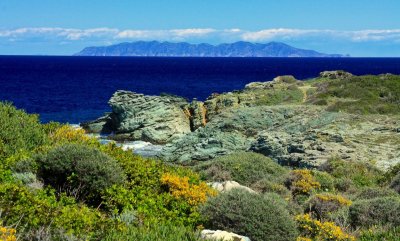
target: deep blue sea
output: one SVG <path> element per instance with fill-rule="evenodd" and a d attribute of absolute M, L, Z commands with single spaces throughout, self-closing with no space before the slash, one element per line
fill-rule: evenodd
<path fill-rule="evenodd" d="M 300 80 L 318 76 L 319 72 L 326 70 L 345 70 L 357 75 L 389 73 L 400 74 L 400 58 L 176 58 L 144 57 L 59 57 L 37 56 L 0 56 L 0 101 L 12 101 L 18 108 L 22 108 L 31 113 L 39 113 L 42 122 L 55 121 L 74 123 L 95 119 L 110 110 L 107 104 L 108 100 L 116 90 L 129 90 L 146 94 L 157 95 L 161 93 L 168 93 L 183 96 L 189 99 L 196 98 L 202 100 L 206 99 L 211 93 L 231 91 L 243 88 L 247 83 L 257 81 L 268 81 L 279 75 L 293 75 Z"/>

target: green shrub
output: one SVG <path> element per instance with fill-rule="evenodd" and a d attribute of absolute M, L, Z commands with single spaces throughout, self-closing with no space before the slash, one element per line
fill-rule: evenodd
<path fill-rule="evenodd" d="M 161 224 L 148 227 L 139 227 L 131 226 L 125 231 L 118 231 L 112 230 L 102 241 L 119 241 L 123 240 L 158 241 L 175 241 L 179 240 L 190 241 L 198 241 L 202 240 L 198 231 L 193 231 L 191 228 L 183 226 L 174 226 L 170 224 Z"/>
<path fill-rule="evenodd" d="M 356 189 L 356 188 L 353 181 L 349 178 L 345 177 L 339 177 L 341 178 L 336 178 L 334 182 L 334 187 L 337 191 L 344 192 L 352 191 Z"/>
<path fill-rule="evenodd" d="M 45 145 L 48 141 L 47 135 L 40 124 L 36 115 L 30 115 L 21 110 L 18 110 L 10 104 L 0 102 L 0 181 L 8 181 L 12 180 L 10 168 L 17 161 L 28 158 L 38 149 L 43 145 Z"/>
<path fill-rule="evenodd" d="M 400 194 L 400 171 L 399 174 L 396 175 L 393 179 L 390 185 L 390 189 L 391 188 L 396 191 L 396 192 Z"/>
<path fill-rule="evenodd" d="M 50 185 L 60 192 L 65 192 L 74 196 L 79 200 L 84 200 L 96 203 L 100 196 L 101 192 L 115 184 L 121 184 L 124 180 L 124 176 L 123 171 L 116 161 L 105 154 L 96 149 L 82 145 L 74 144 L 67 144 L 52 149 L 47 154 L 40 156 L 37 160 L 39 167 L 39 175 L 43 180 L 46 185 Z"/>
<path fill-rule="evenodd" d="M 220 181 L 232 180 L 238 182 L 243 185 L 250 185 L 262 179 L 280 183 L 282 183 L 288 171 L 284 168 L 269 158 L 257 153 L 251 152 L 239 152 L 220 157 L 194 168 L 202 173 L 207 180 Z"/>
<path fill-rule="evenodd" d="M 351 222 L 354 227 L 369 227 L 375 225 L 389 225 L 396 226 L 400 225 L 400 197 L 380 197 L 376 198 L 367 200 L 359 200 L 354 202 L 352 206 L 350 206 L 350 218 Z"/>
<path fill-rule="evenodd" d="M 103 201 L 103 208 L 108 211 L 117 214 L 123 213 L 125 211 L 135 210 L 140 221 L 146 223 L 158 223 L 167 221 L 179 225 L 197 225 L 201 221 L 201 217 L 198 211 L 198 205 L 191 203 L 190 199 L 180 198 L 172 193 L 168 185 L 163 184 L 162 179 L 164 174 L 168 174 L 186 179 L 190 187 L 195 187 L 201 183 L 199 175 L 190 170 L 191 169 L 166 164 L 162 162 L 144 158 L 137 155 L 130 151 L 125 151 L 113 144 L 108 144 L 100 147 L 102 151 L 116 160 L 122 167 L 126 174 L 127 178 L 123 186 L 119 185 L 108 188 L 102 197 Z"/>
<path fill-rule="evenodd" d="M 45 132 L 38 120 L 38 115 L 30 115 L 21 110 L 17 110 L 15 107 L 8 103 L 0 103 L 0 158 L 6 158 L 18 153 L 22 151 L 32 151 L 43 145 L 47 142 L 47 137 Z"/>
<path fill-rule="evenodd" d="M 334 177 L 337 178 L 348 178 L 352 180 L 354 184 L 358 187 L 371 186 L 375 186 L 379 184 L 383 177 L 383 172 L 377 168 L 377 167 L 370 163 L 365 162 L 347 161 L 336 159 L 329 159 L 325 164 L 320 167 L 322 171 L 326 171 Z"/>
<path fill-rule="evenodd" d="M 264 193 L 275 193 L 279 195 L 283 198 L 291 199 L 291 194 L 290 190 L 286 188 L 283 184 L 276 183 L 271 181 L 267 179 L 263 179 L 259 181 L 258 181 L 252 185 L 251 186 L 252 189 L 259 192 Z"/>
<path fill-rule="evenodd" d="M 400 173 L 400 163 L 397 163 L 399 164 L 393 166 L 384 174 L 384 178 L 382 179 L 382 183 L 385 184 L 390 184 L 394 177 Z"/>
<path fill-rule="evenodd" d="M 400 227 L 389 228 L 381 227 L 375 227 L 366 231 L 362 232 L 358 239 L 358 240 L 363 241 L 375 241 L 379 240 L 386 241 L 396 241 L 400 240 Z"/>
<path fill-rule="evenodd" d="M 319 182 L 321 186 L 320 189 L 326 191 L 326 192 L 334 190 L 335 179 L 328 173 L 327 172 L 323 172 L 316 170 L 312 170 L 312 174 L 316 181 Z"/>
<path fill-rule="evenodd" d="M 295 223 L 283 204 L 284 201 L 276 195 L 266 195 L 262 196 L 257 194 L 253 194 L 243 190 L 235 189 L 229 192 L 223 193 L 214 198 L 212 198 L 202 207 L 201 212 L 208 220 L 208 226 L 212 229 L 220 229 L 236 233 L 247 236 L 252 240 L 256 241 L 273 240 L 277 241 L 290 240 L 294 240 L 297 235 Z"/>
<path fill-rule="evenodd" d="M 31 172 L 24 172 L 22 173 L 13 173 L 13 177 L 15 181 L 20 182 L 25 185 L 27 185 L 37 181 L 37 178 L 35 174 Z"/>
<path fill-rule="evenodd" d="M 320 220 L 328 220 L 332 213 L 333 213 L 337 211 L 343 207 L 347 207 L 351 205 L 352 203 L 350 200 L 340 195 L 336 195 L 328 193 L 320 193 L 322 194 L 317 194 L 313 196 L 309 199 L 305 205 L 306 207 L 305 212 L 310 213 L 316 218 Z"/>
<path fill-rule="evenodd" d="M 329 110 L 334 111 L 344 111 L 352 113 L 365 114 L 373 113 L 376 114 L 393 114 L 400 113 L 400 77 L 395 75 L 387 76 L 367 76 L 354 76 L 350 78 L 329 80 L 323 79 L 315 82 L 314 86 L 317 87 L 317 91 L 309 98 L 317 102 L 324 100 L 331 101 Z"/>
<path fill-rule="evenodd" d="M 105 216 L 98 211 L 85 206 L 76 204 L 74 200 L 64 196 L 56 197 L 53 190 L 50 189 L 38 190 L 34 192 L 23 186 L 9 183 L 7 184 L 0 184 L 0 209 L 2 213 L 1 219 L 5 225 L 11 226 L 16 225 L 18 230 L 18 234 L 25 238 L 23 240 L 34 240 L 34 235 L 43 235 L 52 236 L 56 233 L 61 234 L 72 235 L 77 237 L 88 238 L 96 235 L 103 230 L 106 223 L 112 227 L 111 222 L 105 218 Z"/>
<path fill-rule="evenodd" d="M 363 189 L 356 195 L 356 199 L 372 199 L 382 197 L 394 196 L 398 196 L 396 192 L 393 190 L 388 188 L 382 187 L 368 187 Z"/>
<path fill-rule="evenodd" d="M 289 176 L 285 182 L 285 185 L 291 190 L 293 195 L 296 196 L 308 195 L 315 190 L 320 189 L 321 185 L 313 176 L 311 171 L 306 169 L 297 169 L 299 170 L 295 170 L 291 171 Z"/>

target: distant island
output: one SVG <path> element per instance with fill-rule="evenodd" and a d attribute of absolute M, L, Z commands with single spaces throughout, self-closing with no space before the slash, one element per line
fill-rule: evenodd
<path fill-rule="evenodd" d="M 73 56 L 127 56 L 168 57 L 348 57 L 340 54 L 328 54 L 322 53 L 312 50 L 299 49 L 280 42 L 271 42 L 266 44 L 245 42 L 226 43 L 217 45 L 213 45 L 204 43 L 200 44 L 192 44 L 184 42 L 177 43 L 153 41 L 136 41 L 138 42 L 124 43 L 109 46 L 89 47 L 85 48 Z"/>

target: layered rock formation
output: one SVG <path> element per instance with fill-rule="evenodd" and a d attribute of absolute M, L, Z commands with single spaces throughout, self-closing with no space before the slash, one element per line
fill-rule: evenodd
<path fill-rule="evenodd" d="M 347 160 L 374 161 L 379 167 L 386 168 L 400 162 L 400 111 L 396 103 L 399 90 L 390 90 L 390 84 L 400 80 L 399 76 L 358 77 L 342 71 L 321 72 L 320 77 L 309 81 L 299 81 L 291 76 L 277 77 L 272 81 L 247 84 L 244 90 L 220 94 L 213 94 L 204 103 L 196 100 L 190 103 L 181 98 L 170 96 L 148 96 L 124 91 L 116 92 L 109 102 L 112 108 L 112 113 L 93 122 L 84 124 L 84 129 L 97 132 L 103 130 L 114 133 L 113 138 L 148 141 L 156 144 L 161 143 L 165 144 L 159 156 L 163 160 L 177 162 L 204 161 L 240 150 L 254 151 L 270 157 L 278 162 L 286 165 L 315 167 L 320 165 L 330 158 L 339 158 Z M 352 91 L 345 91 L 346 85 L 357 83 L 350 88 L 361 86 L 360 91 L 366 91 L 365 98 L 362 92 L 355 100 Z M 371 81 L 370 77 L 374 81 L 373 85 L 367 83 L 363 88 L 363 81 Z M 391 99 L 378 92 L 374 96 L 376 87 Z M 373 113 L 385 110 L 387 114 Z M 368 111 L 372 113 L 358 113 Z"/>
<path fill-rule="evenodd" d="M 117 91 L 112 97 L 109 102 L 112 112 L 106 116 L 92 122 L 85 123 L 81 126 L 90 132 L 94 132 L 113 133 L 112 138 L 119 140 L 140 140 L 158 144 L 169 142 L 183 135 L 191 132 L 189 119 L 183 110 L 182 106 L 186 104 L 185 100 L 181 98 L 170 96 L 149 96 L 127 91 Z"/>

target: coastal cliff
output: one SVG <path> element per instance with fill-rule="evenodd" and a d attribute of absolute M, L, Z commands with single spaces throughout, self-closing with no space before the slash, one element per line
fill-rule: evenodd
<path fill-rule="evenodd" d="M 139 140 L 165 145 L 158 155 L 162 159 L 175 162 L 205 161 L 238 151 L 250 151 L 257 152 L 269 157 L 282 164 L 303 167 L 314 167 L 319 166 L 331 158 L 336 157 L 346 160 L 373 161 L 380 167 L 385 169 L 400 162 L 400 106 L 400 76 L 389 75 L 369 76 L 356 76 L 343 71 L 328 71 L 321 73 L 319 77 L 305 81 L 300 81 L 291 76 L 280 76 L 271 81 L 250 83 L 242 90 L 219 94 L 213 94 L 203 102 L 195 100 L 190 103 L 183 99 L 175 96 L 148 96 L 126 91 L 119 91 L 114 94 L 109 103 L 112 108 L 112 113 L 95 121 L 82 124 L 83 128 L 90 132 L 112 133 L 111 138 L 117 140 Z"/>

